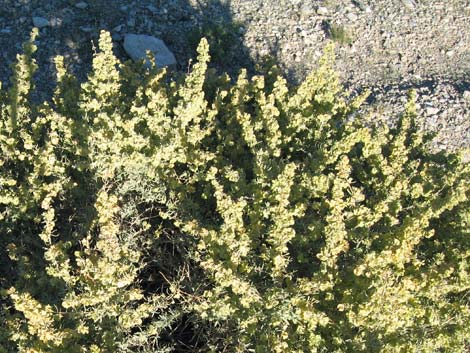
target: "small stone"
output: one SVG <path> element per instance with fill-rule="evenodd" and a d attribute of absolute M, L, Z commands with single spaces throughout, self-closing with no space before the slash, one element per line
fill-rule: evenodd
<path fill-rule="evenodd" d="M 174 55 L 167 47 L 163 41 L 155 37 L 147 35 L 126 34 L 124 38 L 124 48 L 127 54 L 135 61 L 146 60 L 145 65 L 146 67 L 150 67 L 150 62 L 146 58 L 146 50 L 150 51 L 154 56 L 157 67 L 176 66 L 176 60 Z"/>
<path fill-rule="evenodd" d="M 448 57 L 452 57 L 453 56 L 455 52 L 452 50 L 450 50 L 446 52 L 446 56 Z"/>
<path fill-rule="evenodd" d="M 426 113 L 426 115 L 435 115 L 439 113 L 439 109 L 434 107 L 427 107 L 425 111 Z"/>
<path fill-rule="evenodd" d="M 300 14 L 302 18 L 307 18 L 315 14 L 315 10 L 311 4 L 305 3 L 307 4 L 303 4 L 300 8 Z"/>
<path fill-rule="evenodd" d="M 63 20 L 60 18 L 51 18 L 51 20 L 49 22 L 51 27 L 59 27 L 63 24 Z"/>
<path fill-rule="evenodd" d="M 85 2 L 83 1 L 81 1 L 77 3 L 76 2 L 75 7 L 80 9 L 84 9 L 88 7 L 88 4 Z"/>
<path fill-rule="evenodd" d="M 318 15 L 324 16 L 328 15 L 328 9 L 325 7 L 318 7 L 316 12 L 317 12 Z"/>
<path fill-rule="evenodd" d="M 46 18 L 40 17 L 34 17 L 32 18 L 33 22 L 33 25 L 38 28 L 42 28 L 48 26 L 49 26 L 49 22 Z"/>
<path fill-rule="evenodd" d="M 466 163 L 470 162 L 470 149 L 466 149 L 463 153 L 462 159 L 464 163 Z"/>
<path fill-rule="evenodd" d="M 80 26 L 79 29 L 84 32 L 89 33 L 93 31 L 94 29 L 94 27 L 92 26 Z"/>
<path fill-rule="evenodd" d="M 359 17 L 355 14 L 351 12 L 352 13 L 348 13 L 346 17 L 352 22 L 355 22 L 358 18 Z"/>
<path fill-rule="evenodd" d="M 130 18 L 127 22 L 127 26 L 130 27 L 135 27 L 135 20 L 134 18 Z"/>
<path fill-rule="evenodd" d="M 463 96 L 463 98 L 470 101 L 470 92 L 469 90 L 465 90 L 467 91 L 464 91 Z"/>
<path fill-rule="evenodd" d="M 413 0 L 401 0 L 404 6 L 409 9 L 414 9 L 416 6 L 416 2 Z"/>
<path fill-rule="evenodd" d="M 158 9 L 154 6 L 153 5 L 150 5 L 146 6 L 147 10 L 154 14 L 158 13 Z"/>

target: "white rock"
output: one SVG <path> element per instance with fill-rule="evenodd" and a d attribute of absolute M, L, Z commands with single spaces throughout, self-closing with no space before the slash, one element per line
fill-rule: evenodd
<path fill-rule="evenodd" d="M 464 91 L 463 96 L 463 98 L 470 101 L 470 92 L 469 90 L 465 90 L 467 91 Z"/>
<path fill-rule="evenodd" d="M 352 13 L 349 13 L 348 12 L 347 17 L 351 22 L 355 22 L 358 18 L 358 16 L 354 13 L 350 12 Z"/>
<path fill-rule="evenodd" d="M 55 18 L 51 18 L 50 22 L 49 20 L 49 25 L 52 27 L 59 27 L 63 24 L 63 20 L 61 18 L 53 17 Z"/>
<path fill-rule="evenodd" d="M 302 17 L 309 17 L 315 14 L 315 10 L 311 4 L 303 4 L 300 8 L 300 13 Z"/>
<path fill-rule="evenodd" d="M 83 1 L 81 1 L 77 3 L 76 2 L 75 7 L 80 9 L 84 9 L 88 7 L 88 4 L 85 2 Z"/>
<path fill-rule="evenodd" d="M 435 107 L 427 107 L 426 110 L 426 114 L 429 115 L 435 115 L 439 113 L 439 109 Z"/>
<path fill-rule="evenodd" d="M 409 9 L 414 9 L 416 6 L 416 2 L 413 0 L 401 0 L 404 6 L 408 8 Z"/>
<path fill-rule="evenodd" d="M 127 54 L 135 61 L 146 59 L 146 51 L 149 50 L 154 56 L 157 67 L 176 66 L 176 60 L 174 55 L 167 47 L 163 41 L 155 37 L 147 35 L 126 34 L 124 38 L 124 48 Z M 150 68 L 150 62 L 146 61 L 145 66 Z"/>
<path fill-rule="evenodd" d="M 318 7 L 317 10 L 317 14 L 320 15 L 324 16 L 328 14 L 328 9 L 325 7 Z"/>
<path fill-rule="evenodd" d="M 40 17 L 34 17 L 32 18 L 33 22 L 33 25 L 38 28 L 42 28 L 48 26 L 49 26 L 49 22 L 46 18 Z"/>

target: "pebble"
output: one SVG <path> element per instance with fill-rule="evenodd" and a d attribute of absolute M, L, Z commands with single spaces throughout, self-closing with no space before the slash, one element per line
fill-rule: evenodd
<path fill-rule="evenodd" d="M 89 33 L 93 31 L 94 29 L 94 27 L 92 26 L 80 26 L 79 29 L 84 32 Z"/>
<path fill-rule="evenodd" d="M 46 18 L 42 17 L 36 17 L 36 16 L 32 18 L 33 22 L 33 25 L 38 28 L 42 28 L 48 26 L 49 26 L 49 22 Z"/>
<path fill-rule="evenodd" d="M 88 7 L 88 4 L 85 2 L 83 1 L 81 1 L 77 3 L 76 2 L 75 7 L 80 9 L 84 9 Z"/>
<path fill-rule="evenodd" d="M 404 6 L 409 9 L 414 9 L 416 6 L 416 2 L 413 0 L 401 0 Z"/>
<path fill-rule="evenodd" d="M 134 18 L 130 18 L 127 22 L 127 26 L 130 27 L 135 27 L 135 20 Z"/>
<path fill-rule="evenodd" d="M 328 11 L 329 12 L 327 8 L 325 7 L 318 7 L 316 12 L 317 12 L 318 15 L 324 16 L 328 15 Z"/>
<path fill-rule="evenodd" d="M 348 13 L 346 17 L 352 22 L 355 22 L 358 18 L 359 17 L 355 14 L 351 12 L 352 13 Z"/>
<path fill-rule="evenodd" d="M 425 111 L 426 113 L 426 115 L 435 115 L 439 113 L 439 109 L 435 107 L 427 107 Z"/>
<path fill-rule="evenodd" d="M 465 90 L 467 91 L 464 91 L 463 96 L 464 99 L 469 100 L 470 100 L 470 92 L 469 90 Z"/>
<path fill-rule="evenodd" d="M 315 10 L 311 4 L 307 3 L 304 3 L 300 8 L 300 13 L 301 17 L 306 18 L 311 16 L 315 14 Z"/>
<path fill-rule="evenodd" d="M 53 27 L 59 27 L 63 24 L 63 20 L 60 18 L 51 18 L 51 20 L 49 22 L 50 26 Z"/>
<path fill-rule="evenodd" d="M 145 7 L 147 8 L 147 11 L 148 9 L 151 13 L 155 14 L 158 13 L 158 9 L 153 5 L 149 5 Z"/>

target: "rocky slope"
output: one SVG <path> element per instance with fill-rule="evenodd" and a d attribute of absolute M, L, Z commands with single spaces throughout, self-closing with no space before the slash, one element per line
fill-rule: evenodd
<path fill-rule="evenodd" d="M 346 86 L 356 92 L 368 88 L 372 88 L 371 107 L 367 109 L 373 113 L 376 101 L 386 116 L 394 117 L 401 111 L 408 89 L 417 89 L 419 107 L 426 128 L 437 132 L 435 147 L 450 149 L 470 146 L 470 2 L 466 0 L 251 0 L 218 1 L 214 0 L 114 0 L 111 4 L 104 0 L 3 0 L 0 10 L 0 80 L 7 83 L 10 72 L 9 65 L 15 58 L 34 25 L 40 26 L 38 61 L 41 68 L 37 77 L 42 93 L 39 99 L 46 99 L 53 86 L 54 74 L 52 59 L 56 54 L 64 55 L 72 71 L 82 79 L 90 67 L 91 55 L 100 29 L 110 30 L 116 43 L 116 54 L 123 59 L 128 58 L 122 46 L 125 33 L 149 34 L 163 39 L 176 56 L 179 69 L 186 70 L 190 58 L 194 56 L 194 44 L 202 32 L 211 37 L 219 50 L 214 54 L 217 67 L 234 75 L 240 67 L 252 68 L 265 55 L 274 55 L 291 82 L 299 82 L 314 66 L 326 42 L 331 39 L 337 43 L 337 67 Z"/>

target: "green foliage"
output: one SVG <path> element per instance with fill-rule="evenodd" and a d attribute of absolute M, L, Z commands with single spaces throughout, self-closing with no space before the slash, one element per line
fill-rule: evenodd
<path fill-rule="evenodd" d="M 209 47 L 207 40 L 200 41 L 197 62 L 182 80 L 171 80 L 165 70 L 120 63 L 113 54 L 110 35 L 103 31 L 88 80 L 80 86 L 64 68 L 62 57 L 57 58 L 57 88 L 51 104 L 34 104 L 29 98 L 35 68 L 33 36 L 18 58 L 10 91 L 0 93 L 0 198 L 1 236 L 0 281 L 3 306 L 0 310 L 0 351 L 51 352 L 413 352 L 462 352 L 469 343 L 470 240 L 470 169 L 457 154 L 431 153 L 426 146 L 430 137 L 417 126 L 413 93 L 404 113 L 394 128 L 355 114 L 367 94 L 353 99 L 345 94 L 332 67 L 333 47 L 327 47 L 318 68 L 298 87 L 290 88 L 274 66 L 263 75 L 249 78 L 243 69 L 235 82 L 208 69 Z"/>
<path fill-rule="evenodd" d="M 201 39 L 202 38 L 206 38 L 209 43 L 210 49 L 210 53 L 212 62 L 220 64 L 226 64 L 232 60 L 234 47 L 239 44 L 239 38 L 242 25 L 236 22 L 225 22 L 207 21 L 200 27 L 191 31 L 188 35 L 188 42 L 190 47 L 195 51 Z"/>
<path fill-rule="evenodd" d="M 352 44 L 353 40 L 350 33 L 348 32 L 346 28 L 340 25 L 333 23 L 328 23 L 328 33 L 331 39 L 336 42 L 340 44 Z"/>

